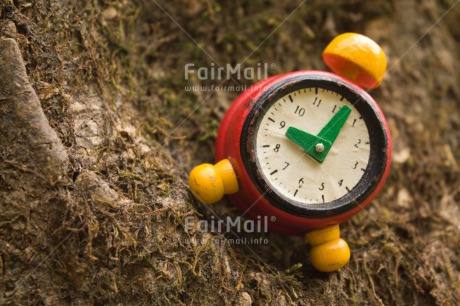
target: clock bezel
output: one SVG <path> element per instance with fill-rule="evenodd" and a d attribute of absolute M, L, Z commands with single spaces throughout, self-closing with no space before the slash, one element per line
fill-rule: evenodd
<path fill-rule="evenodd" d="M 384 175 L 389 157 L 389 138 L 384 119 L 375 102 L 364 90 L 340 78 L 336 78 L 332 75 L 317 74 L 313 73 L 290 77 L 275 83 L 263 92 L 253 105 L 243 125 L 240 141 L 240 151 L 243 163 L 251 180 L 263 196 L 268 200 L 269 204 L 288 213 L 298 216 L 317 219 L 329 218 L 343 214 L 357 207 L 369 197 L 378 186 Z M 270 183 L 266 181 L 260 169 L 257 156 L 256 137 L 259 126 L 265 114 L 276 101 L 288 94 L 306 88 L 314 88 L 330 90 L 344 97 L 353 104 L 362 117 L 369 132 L 370 146 L 370 153 L 368 165 L 361 178 L 351 191 L 341 198 L 329 202 L 309 205 L 287 198 L 281 193 L 271 188 Z"/>

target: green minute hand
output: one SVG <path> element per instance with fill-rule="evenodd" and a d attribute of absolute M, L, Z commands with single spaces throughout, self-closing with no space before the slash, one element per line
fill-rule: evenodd
<path fill-rule="evenodd" d="M 349 116 L 352 110 L 347 105 L 343 105 L 340 109 L 330 120 L 323 128 L 318 134 L 317 136 L 325 139 L 329 141 L 333 144 Z"/>
<path fill-rule="evenodd" d="M 317 136 L 305 132 L 293 127 L 289 127 L 286 133 L 286 137 L 298 145 L 311 157 L 320 163 L 324 161 L 337 137 L 343 127 L 351 112 L 351 108 L 345 105 L 340 108 L 340 109 L 329 121 L 322 129 Z"/>

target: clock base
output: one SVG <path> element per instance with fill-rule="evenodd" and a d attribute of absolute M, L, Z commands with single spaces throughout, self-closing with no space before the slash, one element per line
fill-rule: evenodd
<path fill-rule="evenodd" d="M 341 268 L 347 264 L 350 258 L 350 250 L 346 241 L 340 238 L 340 230 L 338 225 L 333 226 L 318 230 L 306 234 L 306 237 L 312 247 L 310 252 L 310 256 L 312 264 L 317 270 L 324 272 L 332 272 Z"/>

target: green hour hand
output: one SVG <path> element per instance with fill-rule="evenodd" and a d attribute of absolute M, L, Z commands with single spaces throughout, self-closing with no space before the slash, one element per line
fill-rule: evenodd
<path fill-rule="evenodd" d="M 305 152 L 307 154 L 318 162 L 322 163 L 327 155 L 327 153 L 332 145 L 330 141 L 326 140 L 293 127 L 289 127 L 286 133 L 286 137 L 302 148 Z"/>

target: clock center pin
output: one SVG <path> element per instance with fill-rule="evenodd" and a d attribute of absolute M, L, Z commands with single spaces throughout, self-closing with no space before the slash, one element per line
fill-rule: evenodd
<path fill-rule="evenodd" d="M 317 145 L 316 143 L 315 150 L 318 153 L 322 153 L 324 150 L 325 149 L 324 144 L 320 143 L 318 143 Z"/>

